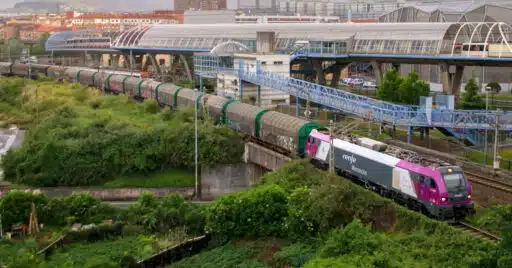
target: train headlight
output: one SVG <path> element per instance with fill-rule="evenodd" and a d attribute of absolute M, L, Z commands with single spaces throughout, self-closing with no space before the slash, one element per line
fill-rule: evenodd
<path fill-rule="evenodd" d="M 467 198 L 468 196 L 468 200 L 469 199 L 473 198 L 471 196 L 471 194 L 468 194 Z"/>
<path fill-rule="evenodd" d="M 447 199 L 444 197 L 442 197 L 441 200 L 442 202 L 446 202 Z"/>

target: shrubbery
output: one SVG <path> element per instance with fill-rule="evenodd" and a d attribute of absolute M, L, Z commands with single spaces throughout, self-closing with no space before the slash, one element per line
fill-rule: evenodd
<path fill-rule="evenodd" d="M 200 207 L 184 200 L 182 196 L 175 194 L 169 195 L 163 198 L 158 199 L 150 193 L 144 193 L 138 200 L 136 204 L 130 206 L 128 212 L 128 222 L 142 226 L 148 232 L 160 232 L 165 233 L 174 228 L 181 226 L 186 226 L 188 234 L 196 235 L 200 235 L 204 233 L 204 217 Z"/>
<path fill-rule="evenodd" d="M 13 110 L 11 106 L 2 108 L 8 111 L 6 116 L 22 120 L 26 116 L 33 119 L 38 111 L 39 121 L 28 131 L 21 149 L 9 152 L 1 159 L 6 181 L 32 186 L 50 186 L 101 185 L 116 176 L 157 171 L 173 168 L 191 168 L 194 164 L 194 113 L 189 110 L 170 112 L 169 107 L 157 114 L 158 108 L 156 101 L 150 99 L 142 104 L 135 104 L 127 96 L 102 96 L 77 84 L 57 87 L 53 90 L 51 82 L 38 82 L 42 85 L 39 89 L 41 97 L 35 98 L 33 88 L 27 91 L 28 101 L 21 107 Z M 199 151 L 199 164 L 209 166 L 239 162 L 243 151 L 243 143 L 240 135 L 224 127 L 217 127 L 208 122 L 200 123 L 198 131 Z M 3 98 L 5 103 L 19 106 L 21 87 L 18 79 L 5 79 L 10 86 L 6 87 Z M 42 106 L 36 111 L 35 106 Z"/>
<path fill-rule="evenodd" d="M 9 231 L 10 226 L 14 224 L 21 223 L 28 224 L 28 221 L 31 209 L 31 204 L 34 203 L 36 207 L 39 222 L 48 225 L 58 225 L 60 226 L 76 222 L 85 223 L 98 223 L 106 219 L 110 219 L 119 212 L 117 209 L 104 203 L 88 194 L 74 194 L 68 197 L 58 198 L 49 198 L 42 194 L 37 194 L 18 191 L 11 191 L 4 196 L 0 201 L 0 211 L 2 214 L 2 223 L 5 231 Z"/>
<path fill-rule="evenodd" d="M 109 225 L 103 225 L 103 224 L 92 227 L 90 229 L 77 231 L 72 231 L 68 232 L 65 238 L 65 243 L 80 242 L 93 242 L 105 240 L 111 240 L 122 235 L 123 231 L 124 224 L 119 222 Z"/>
<path fill-rule="evenodd" d="M 284 220 L 287 214 L 286 210 L 287 196 L 286 192 L 280 187 L 276 185 L 266 185 L 222 197 L 208 208 L 206 221 L 207 223 L 206 230 L 226 238 L 233 238 L 247 236 L 257 237 L 268 236 L 281 236 Z"/>
<path fill-rule="evenodd" d="M 270 236 L 285 237 L 298 243 L 290 246 L 275 254 L 274 258 L 281 264 L 292 264 L 296 266 L 309 262 L 305 267 L 408 267 L 414 264 L 427 267 L 432 266 L 462 267 L 486 261 L 493 252 L 496 248 L 492 243 L 481 241 L 476 242 L 473 236 L 455 230 L 445 223 L 436 221 L 400 206 L 391 201 L 346 180 L 312 168 L 305 160 L 291 162 L 276 172 L 265 175 L 264 184 L 242 192 L 225 196 L 215 202 L 207 211 L 207 230 L 219 237 L 234 239 L 242 237 L 261 237 Z M 318 241 L 321 246 L 305 247 L 304 242 L 315 245 L 309 241 Z M 287 186 L 286 191 L 281 186 Z"/>

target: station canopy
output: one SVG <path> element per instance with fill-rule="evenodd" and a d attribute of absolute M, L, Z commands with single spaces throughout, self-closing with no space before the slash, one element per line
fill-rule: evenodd
<path fill-rule="evenodd" d="M 468 43 L 499 43 L 508 45 L 512 39 L 512 29 L 509 24 L 502 22 L 421 22 L 390 23 L 383 22 L 375 23 L 302 23 L 278 24 L 177 24 L 134 27 L 121 33 L 102 30 L 85 30 L 56 33 L 47 41 L 46 50 L 53 51 L 73 49 L 86 51 L 97 46 L 104 48 L 103 43 L 98 44 L 98 40 L 107 43 L 109 49 L 116 51 L 136 49 L 159 52 L 208 52 L 214 55 L 226 55 L 242 52 L 255 52 L 258 32 L 274 32 L 274 50 L 278 52 L 296 53 L 298 44 L 305 46 L 309 53 L 331 54 L 340 55 L 348 53 L 395 54 L 437 55 L 453 53 L 455 44 Z M 473 14 L 480 14 L 481 7 L 489 11 L 491 6 L 483 6 L 463 15 L 466 20 L 475 18 Z M 86 41 L 68 42 L 74 38 L 85 39 L 90 38 L 90 44 Z M 486 18 L 493 14 L 488 12 Z M 496 12 L 495 17 L 502 13 Z"/>
<path fill-rule="evenodd" d="M 512 24 L 512 1 L 508 0 L 504 1 L 489 1 L 485 4 L 467 4 L 468 1 L 454 1 L 446 0 L 441 3 L 435 4 L 421 4 L 404 6 L 379 17 L 379 22 L 392 23 L 401 22 L 504 22 L 508 24 Z"/>
<path fill-rule="evenodd" d="M 498 43 L 502 41 L 506 43 L 511 40 L 512 29 L 508 24 L 492 22 L 485 23 L 413 22 L 411 23 L 340 23 L 304 24 L 300 23 L 280 24 L 192 24 L 156 25 L 148 27 L 135 29 L 120 35 L 113 43 L 113 47 L 120 49 L 138 48 L 178 50 L 193 50 L 217 51 L 221 48 L 228 47 L 232 50 L 237 47 L 245 51 L 255 51 L 257 32 L 273 32 L 275 36 L 275 50 L 281 50 L 288 51 L 293 50 L 297 42 L 302 43 L 306 42 L 310 43 L 310 51 L 322 53 L 341 54 L 349 52 L 354 53 L 367 53 L 437 55 L 450 53 L 455 43 L 465 43 L 469 42 L 478 43 L 487 40 Z"/>

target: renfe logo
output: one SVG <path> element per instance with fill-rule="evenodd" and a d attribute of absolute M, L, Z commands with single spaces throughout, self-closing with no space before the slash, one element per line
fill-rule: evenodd
<path fill-rule="evenodd" d="M 345 154 L 342 156 L 344 160 L 348 161 L 350 164 L 354 164 L 357 160 L 356 159 L 353 155 L 345 155 Z"/>

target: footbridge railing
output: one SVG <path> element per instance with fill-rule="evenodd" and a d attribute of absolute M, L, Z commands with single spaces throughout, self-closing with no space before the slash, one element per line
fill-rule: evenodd
<path fill-rule="evenodd" d="M 427 108 L 419 106 L 399 105 L 351 93 L 344 90 L 329 87 L 285 76 L 277 73 L 245 70 L 242 60 L 239 69 L 219 69 L 218 73 L 229 73 L 251 83 L 287 93 L 294 96 L 305 99 L 309 97 L 312 102 L 337 110 L 383 123 L 411 127 L 436 127 L 468 129 L 495 129 L 497 118 L 499 121 L 499 130 L 512 130 L 512 112 L 476 110 L 455 110 Z"/>

